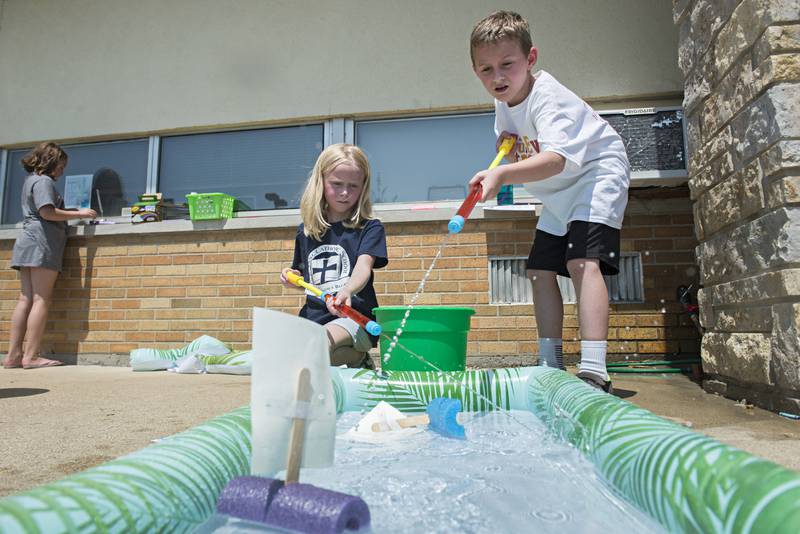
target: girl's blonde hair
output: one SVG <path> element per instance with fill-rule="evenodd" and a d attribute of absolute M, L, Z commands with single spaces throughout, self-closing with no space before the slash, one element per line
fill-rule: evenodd
<path fill-rule="evenodd" d="M 50 142 L 42 142 L 21 159 L 21 163 L 26 172 L 53 177 L 52 174 L 60 163 L 68 161 L 68 157 L 65 151 L 57 144 Z"/>
<path fill-rule="evenodd" d="M 368 220 L 373 219 L 370 188 L 370 168 L 368 160 L 363 151 L 356 146 L 348 144 L 334 144 L 327 147 L 319 156 L 313 168 L 300 202 L 301 217 L 304 225 L 304 234 L 320 242 L 330 226 L 325 217 L 328 205 L 324 197 L 324 178 L 338 165 L 345 162 L 352 163 L 360 169 L 365 177 L 359 200 L 349 217 L 342 222 L 347 228 L 359 228 Z"/>

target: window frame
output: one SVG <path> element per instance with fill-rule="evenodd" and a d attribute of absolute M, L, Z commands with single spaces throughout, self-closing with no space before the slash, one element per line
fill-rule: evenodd
<path fill-rule="evenodd" d="M 433 112 L 410 115 L 375 117 L 359 119 L 347 119 L 350 123 L 351 138 L 354 144 L 358 144 L 357 134 L 357 123 L 376 123 L 407 122 L 423 120 L 460 118 L 480 116 L 494 116 L 494 109 L 481 110 L 444 112 Z M 433 207 L 457 208 L 462 204 L 464 199 L 457 199 L 435 200 L 420 199 L 411 201 L 389 202 L 373 203 L 373 208 L 377 212 L 401 209 L 426 209 Z M 530 202 L 537 201 L 520 186 L 515 186 L 514 191 L 516 200 L 518 192 L 521 198 Z M 483 204 L 483 209 L 497 209 L 496 200 L 491 200 Z M 504 206 L 500 209 L 514 209 L 514 206 Z M 522 209 L 533 209 L 523 203 Z"/>
<path fill-rule="evenodd" d="M 71 147 L 141 140 L 148 140 L 148 153 L 145 193 L 157 193 L 159 188 L 162 140 L 167 137 L 197 134 L 209 134 L 319 125 L 323 127 L 322 150 L 335 143 L 357 143 L 356 135 L 358 123 L 384 123 L 453 118 L 494 115 L 494 109 L 477 109 L 467 111 L 435 112 L 367 117 L 346 116 L 268 125 L 242 127 L 199 129 L 183 132 L 88 141 L 71 143 Z M 668 186 L 684 185 L 688 180 L 688 171 L 686 167 L 689 157 L 687 136 L 688 132 L 684 113 L 682 120 L 684 169 L 663 171 L 653 170 L 631 172 L 631 187 Z M 377 203 L 373 206 L 376 212 L 409 209 L 458 208 L 463 200 L 419 200 L 417 201 Z M 492 211 L 533 211 L 539 202 L 521 186 L 514 186 L 515 205 L 497 206 L 494 201 L 487 202 L 482 209 Z M 11 150 L 31 148 L 37 144 L 33 142 L 30 147 L 10 148 L 0 148 L 0 221 L 4 215 L 5 196 L 8 190 L 9 158 Z M 630 115 L 652 114 L 662 111 L 683 111 L 683 106 L 676 104 L 662 106 L 635 108 L 620 108 L 597 110 L 600 116 L 616 114 Z M 292 213 L 297 208 L 280 208 L 269 210 L 255 210 L 240 213 L 251 215 L 266 215 L 270 213 Z M 16 225 L 7 224 L 0 226 L 11 227 Z"/>
<path fill-rule="evenodd" d="M 333 118 L 322 120 L 312 120 L 280 124 L 242 127 L 238 128 L 220 128 L 182 132 L 166 135 L 152 135 L 152 158 L 150 162 L 152 169 L 148 165 L 149 175 L 153 180 L 147 184 L 153 189 L 147 193 L 155 193 L 160 192 L 161 178 L 160 174 L 162 151 L 162 142 L 165 138 L 198 135 L 226 134 L 236 132 L 246 132 L 310 126 L 322 126 L 322 150 L 336 142 L 347 142 L 337 140 L 346 134 L 344 122 L 347 119 L 339 119 L 338 128 L 342 129 L 340 133 L 333 124 L 338 119 Z M 268 216 L 269 214 L 299 212 L 299 206 L 294 208 L 287 207 L 268 209 L 255 209 L 244 211 L 237 211 L 243 216 Z M 187 212 L 186 219 L 190 219 Z"/>
<path fill-rule="evenodd" d="M 9 165 L 9 156 L 12 151 L 30 151 L 38 145 L 40 141 L 9 149 L 8 148 L 0 149 L 0 221 L 2 221 L 5 214 L 6 195 L 8 189 L 7 184 L 10 170 Z M 59 145 L 64 146 L 68 152 L 70 148 L 90 146 L 117 144 L 135 142 L 139 142 L 148 140 L 148 136 L 142 135 L 122 138 L 106 139 L 89 141 L 59 142 Z M 13 228 L 21 225 L 22 220 L 16 223 L 4 223 L 0 224 L 0 228 Z M 146 172 L 149 172 L 150 162 L 150 155 L 148 152 L 148 159 Z M 111 219 L 123 217 L 123 215 L 111 216 L 106 218 Z M 146 175 L 146 188 L 147 186 L 148 175 Z"/>

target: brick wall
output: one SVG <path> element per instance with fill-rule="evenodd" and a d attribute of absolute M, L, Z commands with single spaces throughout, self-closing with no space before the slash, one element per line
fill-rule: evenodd
<path fill-rule="evenodd" d="M 92 355 L 125 354 L 137 347 L 175 348 L 202 334 L 210 334 L 240 349 L 250 348 L 252 307 L 260 305 L 296 314 L 301 304 L 302 293 L 283 288 L 278 279 L 279 270 L 292 262 L 294 227 L 253 230 L 198 231 L 170 234 L 122 235 L 69 238 L 63 273 L 58 279 L 44 349 L 59 355 Z M 641 251 L 646 303 L 612 305 L 609 336 L 612 358 L 698 352 L 698 335 L 675 301 L 675 287 L 695 281 L 693 222 L 685 190 L 677 190 L 678 197 L 664 209 L 666 195 L 644 191 L 633 194 L 622 232 L 622 251 Z M 450 239 L 417 304 L 469 306 L 475 309 L 468 345 L 470 360 L 477 365 L 531 363 L 537 348 L 533 305 L 489 305 L 488 256 L 528 256 L 536 219 L 527 218 L 471 220 L 464 230 Z M 376 289 L 381 305 L 407 305 L 446 234 L 446 221 L 386 224 L 390 262 L 386 268 L 376 271 Z M 0 324 L 3 330 L 0 351 L 7 348 L 9 320 L 19 289 L 16 272 L 8 268 L 13 240 L 0 241 Z M 565 353 L 574 356 L 579 350 L 576 305 L 565 305 Z"/>

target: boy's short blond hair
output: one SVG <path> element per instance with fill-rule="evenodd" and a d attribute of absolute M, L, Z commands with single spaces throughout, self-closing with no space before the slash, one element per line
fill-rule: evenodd
<path fill-rule="evenodd" d="M 519 44 L 523 52 L 527 55 L 533 45 L 528 21 L 517 13 L 509 11 L 496 11 L 478 22 L 473 29 L 470 38 L 470 55 L 474 67 L 474 52 L 477 47 L 486 44 L 495 44 L 506 39 L 514 40 Z"/>

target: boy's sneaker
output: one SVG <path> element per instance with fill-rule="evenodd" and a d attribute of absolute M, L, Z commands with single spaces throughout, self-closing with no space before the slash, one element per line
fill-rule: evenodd
<path fill-rule="evenodd" d="M 587 371 L 579 371 L 576 376 L 592 387 L 599 389 L 607 393 L 612 394 L 613 392 L 612 382 L 594 373 Z"/>

